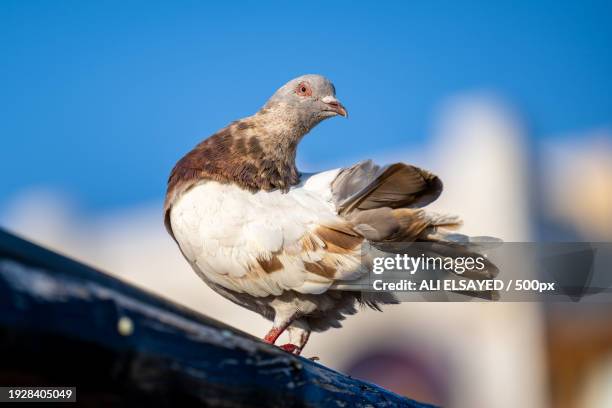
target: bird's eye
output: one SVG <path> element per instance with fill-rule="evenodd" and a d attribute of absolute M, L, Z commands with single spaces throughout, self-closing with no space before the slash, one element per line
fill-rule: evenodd
<path fill-rule="evenodd" d="M 311 96 L 312 94 L 312 90 L 310 86 L 307 82 L 303 82 L 299 83 L 296 89 L 296 93 L 301 96 Z"/>

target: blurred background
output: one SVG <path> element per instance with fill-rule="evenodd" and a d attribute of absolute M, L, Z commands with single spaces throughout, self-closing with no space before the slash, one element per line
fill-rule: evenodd
<path fill-rule="evenodd" d="M 612 2 L 388 2 L 245 2 L 209 4 L 201 1 L 161 2 L 4 1 L 0 2 L 0 175 L 0 225 L 22 236 L 97 267 L 124 280 L 260 337 L 268 330 L 270 323 L 220 297 L 197 279 L 162 226 L 162 207 L 166 178 L 174 163 L 199 141 L 235 119 L 254 113 L 285 81 L 305 73 L 319 73 L 331 78 L 351 118 L 326 121 L 304 139 L 297 160 L 301 171 L 318 171 L 371 158 L 383 163 L 401 160 L 428 168 L 442 177 L 446 190 L 434 207 L 463 216 L 467 233 L 498 236 L 508 241 L 612 241 Z M 343 329 L 313 335 L 304 355 L 320 357 L 323 364 L 423 401 L 454 407 L 612 407 L 612 308 L 606 304 L 464 303 L 410 303 L 386 308 L 384 313 L 365 311 L 346 320 Z"/>

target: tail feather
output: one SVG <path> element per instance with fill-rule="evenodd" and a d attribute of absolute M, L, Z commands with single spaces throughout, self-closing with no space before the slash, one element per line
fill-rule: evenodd
<path fill-rule="evenodd" d="M 459 217 L 446 214 L 431 213 L 420 209 L 392 209 L 392 214 L 399 224 L 399 230 L 382 240 L 369 243 L 378 251 L 382 251 L 381 256 L 399 253 L 403 254 L 410 250 L 409 244 L 413 243 L 414 252 L 411 256 L 417 257 L 423 255 L 430 259 L 453 260 L 453 265 L 457 265 L 454 270 L 443 270 L 436 274 L 434 278 L 443 279 L 453 277 L 478 281 L 494 279 L 500 271 L 495 264 L 485 257 L 483 251 L 498 246 L 503 241 L 492 237 L 472 237 L 452 231 L 463 223 Z M 498 300 L 499 294 L 494 291 L 485 291 L 479 292 L 465 291 L 460 293 L 467 296 L 480 298 L 488 300 Z M 478 264 L 471 262 L 458 262 L 459 258 L 479 260 Z M 344 286 L 340 283 L 333 288 L 342 290 Z M 349 288 L 355 289 L 354 283 L 346 286 L 345 290 Z M 420 274 L 425 274 L 428 270 L 424 270 Z"/>
<path fill-rule="evenodd" d="M 450 271 L 453 275 L 468 279 L 483 280 L 493 279 L 499 272 L 498 268 L 481 254 L 483 250 L 499 244 L 499 240 L 489 237 L 471 237 L 455 232 L 463 224 L 458 216 L 427 211 L 421 208 L 437 199 L 442 191 L 442 183 L 438 177 L 422 169 L 401 163 L 380 167 L 367 160 L 341 171 L 332 184 L 332 195 L 338 214 L 346 218 L 353 226 L 354 230 L 360 234 L 377 250 L 390 254 L 401 253 L 406 250 L 406 246 L 400 243 L 426 243 L 426 256 L 436 258 L 481 258 L 485 268 L 467 267 Z M 342 290 L 353 290 L 364 282 L 352 281 L 341 281 L 333 284 L 331 289 Z M 496 299 L 496 293 L 461 293 L 489 299 Z M 376 302 L 370 307 L 377 308 Z M 384 298 L 380 303 L 386 303 Z"/>

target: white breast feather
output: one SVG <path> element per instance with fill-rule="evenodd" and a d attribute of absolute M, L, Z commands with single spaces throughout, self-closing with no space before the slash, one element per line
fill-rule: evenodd
<path fill-rule="evenodd" d="M 299 242 L 307 233 L 319 225 L 332 223 L 339 220 L 332 202 L 331 184 L 339 170 L 332 170 L 317 174 L 304 176 L 301 183 L 285 195 L 279 191 L 250 193 L 234 185 L 207 181 L 192 188 L 175 202 L 171 211 L 171 223 L 174 234 L 183 252 L 194 268 L 208 279 L 229 289 L 258 296 L 279 295 L 285 290 L 290 289 L 305 293 L 322 293 L 332 284 L 333 280 L 305 271 L 303 262 L 319 261 L 322 255 L 315 252 L 304 253 Z M 243 279 L 257 259 L 270 259 L 274 253 L 278 254 L 284 269 L 270 273 L 261 272 L 256 279 Z M 346 268 L 358 269 L 358 260 L 349 261 Z M 347 270 L 347 276 L 352 276 L 356 272 Z"/>

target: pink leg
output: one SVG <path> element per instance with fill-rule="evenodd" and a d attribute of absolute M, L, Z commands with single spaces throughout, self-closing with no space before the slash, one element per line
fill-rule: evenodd
<path fill-rule="evenodd" d="M 269 344 L 274 344 L 284 331 L 292 324 L 296 317 L 296 310 L 287 309 L 275 310 L 275 316 L 273 326 L 268 333 L 264 336 L 263 341 Z"/>
<path fill-rule="evenodd" d="M 274 344 L 275 342 L 280 336 L 284 331 L 288 325 L 288 324 L 282 327 L 272 327 L 272 329 L 264 336 L 263 341 L 269 344 Z"/>
<path fill-rule="evenodd" d="M 284 350 L 295 355 L 300 355 L 308 340 L 310 336 L 311 331 L 309 326 L 307 322 L 303 320 L 295 320 L 288 326 L 289 336 L 290 343 L 279 346 Z"/>

